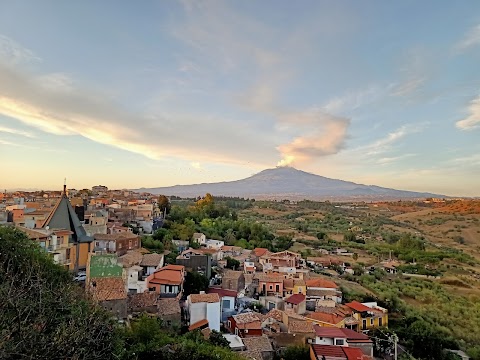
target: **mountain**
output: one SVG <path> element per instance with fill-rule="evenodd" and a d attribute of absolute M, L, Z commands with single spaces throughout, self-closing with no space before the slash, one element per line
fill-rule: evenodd
<path fill-rule="evenodd" d="M 290 167 L 278 167 L 273 169 L 266 169 L 250 177 L 240 180 L 215 183 L 206 183 L 191 185 L 178 185 L 169 187 L 143 188 L 134 190 L 140 192 L 149 192 L 155 194 L 174 195 L 182 197 L 193 197 L 202 196 L 208 193 L 218 196 L 242 197 L 260 199 L 288 199 L 297 200 L 301 199 L 324 200 L 390 200 L 410 198 L 441 197 L 445 196 L 437 194 L 415 192 L 385 188 L 377 186 L 359 184 L 352 182 L 328 178 L 306 172 Z"/>

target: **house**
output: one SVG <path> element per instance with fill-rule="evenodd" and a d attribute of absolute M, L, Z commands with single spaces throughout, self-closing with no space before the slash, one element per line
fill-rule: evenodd
<path fill-rule="evenodd" d="M 325 359 L 332 360 L 369 360 L 373 359 L 373 358 L 362 353 L 361 349 L 351 347 L 347 347 L 330 345 L 322 345 L 312 344 L 310 347 L 310 360 L 321 360 Z"/>
<path fill-rule="evenodd" d="M 159 269 L 152 274 L 147 277 L 147 287 L 150 291 L 154 291 L 160 294 L 160 298 L 169 298 L 181 296 L 183 289 L 183 285 L 185 278 L 186 273 L 185 271 L 185 267 L 181 265 L 168 265 Z"/>
<path fill-rule="evenodd" d="M 360 303 L 357 301 L 353 301 L 344 305 L 352 310 L 353 316 L 356 320 L 360 321 L 360 329 L 363 331 L 367 331 L 370 329 L 378 327 L 384 327 L 388 326 L 388 310 L 384 308 L 378 306 L 376 302 L 364 303 Z"/>
<path fill-rule="evenodd" d="M 281 310 L 275 309 L 271 309 L 263 318 L 262 327 L 270 329 L 270 331 L 279 333 L 280 331 L 281 333 L 281 325 L 279 325 L 283 323 L 283 313 Z"/>
<path fill-rule="evenodd" d="M 340 328 L 345 327 L 345 316 L 343 316 L 333 313 L 316 312 L 312 312 L 304 315 L 307 321 L 311 322 L 320 326 L 327 327 L 336 327 Z"/>
<path fill-rule="evenodd" d="M 217 294 L 220 298 L 221 305 L 222 321 L 226 321 L 226 319 L 231 313 L 235 311 L 238 293 L 236 291 L 224 289 L 216 287 L 209 287 L 206 292 L 209 294 L 213 294 L 213 293 Z"/>
<path fill-rule="evenodd" d="M 242 340 L 247 350 L 240 352 L 243 356 L 249 359 L 260 360 L 268 360 L 273 359 L 273 355 L 274 353 L 272 345 L 268 337 L 264 335 L 260 336 L 250 337 L 246 337 Z"/>
<path fill-rule="evenodd" d="M 95 246 L 95 251 L 102 252 L 111 253 L 115 253 L 120 256 L 126 254 L 128 250 L 133 250 L 141 248 L 141 241 L 139 236 L 127 231 L 128 232 L 123 232 L 111 234 L 94 234 Z"/>
<path fill-rule="evenodd" d="M 255 274 L 256 270 L 256 267 L 254 262 L 252 261 L 245 261 L 243 266 L 244 268 L 244 273 L 247 274 Z"/>
<path fill-rule="evenodd" d="M 128 294 L 127 309 L 129 314 L 135 313 L 140 314 L 145 312 L 151 314 L 157 314 L 158 294 L 154 292 L 144 292 L 142 293 Z"/>
<path fill-rule="evenodd" d="M 332 281 L 322 278 L 315 278 L 306 281 L 306 285 L 307 289 L 306 294 L 309 299 L 328 299 L 333 300 L 338 303 L 341 303 L 342 299 L 342 294 L 340 290 L 338 285 Z"/>
<path fill-rule="evenodd" d="M 273 267 L 273 270 L 277 270 L 280 268 L 301 268 L 305 265 L 303 260 L 300 254 L 295 253 L 285 250 L 285 251 L 274 253 L 266 253 L 260 257 L 259 261 L 264 267 L 265 272 L 266 265 L 270 264 L 271 267 Z"/>
<path fill-rule="evenodd" d="M 242 271 L 226 270 L 222 277 L 222 289 L 232 290 L 236 291 L 240 291 L 244 290 L 245 286 L 245 277 Z"/>
<path fill-rule="evenodd" d="M 147 276 L 153 273 L 160 268 L 162 268 L 164 264 L 164 255 L 162 254 L 155 253 L 152 253 L 148 254 L 144 254 L 142 260 L 139 265 L 143 270 L 143 274 Z"/>
<path fill-rule="evenodd" d="M 208 255 L 199 250 L 189 248 L 177 256 L 176 261 L 176 265 L 182 265 L 189 269 L 199 272 L 203 274 L 208 278 L 212 277 L 211 276 L 212 258 Z"/>
<path fill-rule="evenodd" d="M 107 234 L 108 213 L 106 210 L 102 211 L 98 210 L 91 213 L 88 218 L 85 222 L 84 228 L 87 233 L 87 235 L 92 236 L 97 233 L 102 234 Z"/>
<path fill-rule="evenodd" d="M 227 321 L 227 327 L 229 331 L 243 338 L 251 336 L 260 336 L 263 334 L 262 327 L 263 317 L 261 314 L 254 312 L 246 312 L 229 317 Z"/>
<path fill-rule="evenodd" d="M 199 294 L 192 294 L 187 297 L 187 308 L 189 315 L 189 322 L 191 326 L 197 323 L 202 320 L 208 320 L 208 327 L 212 330 L 220 331 L 220 323 L 221 313 L 220 298 L 217 293 L 213 293 L 207 294 L 203 292 Z"/>
<path fill-rule="evenodd" d="M 381 266 L 387 273 L 392 274 L 396 274 L 398 270 L 396 269 L 402 264 L 398 261 L 394 260 L 389 259 L 391 260 L 385 261 L 384 261 L 380 264 Z"/>
<path fill-rule="evenodd" d="M 221 248 L 224 257 L 231 257 L 233 258 L 241 255 L 243 250 L 244 249 L 238 246 L 222 246 Z"/>
<path fill-rule="evenodd" d="M 306 285 L 305 280 L 296 278 L 289 278 L 283 280 L 284 296 L 295 294 L 305 294 L 307 293 L 307 289 Z"/>
<path fill-rule="evenodd" d="M 189 247 L 189 241 L 181 240 L 172 240 L 173 247 L 174 245 L 176 249 L 179 253 L 180 253 L 188 249 Z"/>
<path fill-rule="evenodd" d="M 206 241 L 206 247 L 210 249 L 221 250 L 224 245 L 224 241 L 216 240 L 214 240 L 210 239 Z"/>
<path fill-rule="evenodd" d="M 306 339 L 313 339 L 315 334 L 313 326 L 315 326 L 313 324 L 307 321 L 295 319 L 291 319 L 288 323 L 288 328 L 287 332 L 290 334 L 301 335 Z"/>
<path fill-rule="evenodd" d="M 157 300 L 157 315 L 162 321 L 163 326 L 168 328 L 175 327 L 179 328 L 181 325 L 181 310 L 179 302 L 176 298 L 162 298 Z"/>
<path fill-rule="evenodd" d="M 288 312 L 297 314 L 301 315 L 305 313 L 306 311 L 306 296 L 302 294 L 294 294 L 285 300 L 285 312 Z"/>
<path fill-rule="evenodd" d="M 260 259 L 262 256 L 271 254 L 268 249 L 264 248 L 254 248 L 251 254 L 252 260 L 256 262 L 260 262 Z"/>
<path fill-rule="evenodd" d="M 92 294 L 93 299 L 100 305 L 120 319 L 125 319 L 127 316 L 127 295 L 124 277 L 124 272 L 122 266 L 118 264 L 116 255 L 96 255 L 90 254 L 87 263 L 87 268 L 86 291 Z"/>
<path fill-rule="evenodd" d="M 347 339 L 347 343 L 349 347 L 353 347 L 361 349 L 364 354 L 373 357 L 373 343 L 367 335 L 358 332 L 347 328 L 342 328 L 341 331 L 345 334 Z"/>
<path fill-rule="evenodd" d="M 207 240 L 205 234 L 201 233 L 194 233 L 192 239 L 195 243 L 196 242 L 201 245 L 206 245 Z"/>
<path fill-rule="evenodd" d="M 345 333 L 340 328 L 334 327 L 324 327 L 317 325 L 313 326 L 316 335 L 315 340 L 315 344 L 322 345 L 350 346 L 347 342 L 347 337 Z"/>
<path fill-rule="evenodd" d="M 70 257 L 71 263 L 70 261 L 69 269 L 78 272 L 79 269 L 86 269 L 89 255 L 93 250 L 92 241 L 93 243 L 93 238 L 88 236 L 79 219 L 73 207 L 68 198 L 66 191 L 66 185 L 64 185 L 62 194 L 52 211 L 41 225 L 41 228 L 48 230 L 51 229 L 62 229 L 70 231 L 69 242 L 75 245 L 71 248 Z"/>
<path fill-rule="evenodd" d="M 284 310 L 285 308 L 285 301 L 281 297 L 273 295 L 269 295 L 271 296 L 261 296 L 259 297 L 259 301 L 266 309 L 271 310 L 275 309 L 278 310 Z"/>
<path fill-rule="evenodd" d="M 270 273 L 266 274 L 262 273 L 257 273 L 254 278 L 254 280 L 257 284 L 257 290 L 260 294 L 265 295 L 283 295 L 283 284 L 284 276 L 276 273 Z"/>

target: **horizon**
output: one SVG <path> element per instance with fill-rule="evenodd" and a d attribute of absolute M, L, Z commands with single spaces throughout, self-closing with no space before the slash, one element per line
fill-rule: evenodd
<path fill-rule="evenodd" d="M 480 51 L 480 3 L 419 2 L 386 3 L 378 1 L 332 3 L 325 1 L 238 3 L 231 1 L 206 1 L 150 2 L 139 5 L 125 2 L 38 3 L 30 0 L 3 5 L 0 14 L 0 161 L 2 169 L 1 189 L 57 189 L 66 176 L 72 189 L 90 188 L 99 182 L 116 189 L 136 189 L 240 180 L 279 165 L 290 165 L 299 170 L 330 178 L 381 187 L 462 197 L 479 197 L 477 180 L 480 176 L 480 74 L 477 70 Z"/>

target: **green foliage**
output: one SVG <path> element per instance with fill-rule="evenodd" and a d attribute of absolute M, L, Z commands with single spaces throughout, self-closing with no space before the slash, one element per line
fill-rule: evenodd
<path fill-rule="evenodd" d="M 165 250 L 164 245 L 161 240 L 155 240 L 155 238 L 151 236 L 143 236 L 142 239 L 142 246 L 147 249 L 156 252 L 161 253 Z"/>
<path fill-rule="evenodd" d="M 356 237 L 355 233 L 352 232 L 352 231 L 348 231 L 344 233 L 344 241 L 355 242 L 356 242 Z"/>
<path fill-rule="evenodd" d="M 226 268 L 234 270 L 238 270 L 240 266 L 240 262 L 237 260 L 230 257 L 227 257 L 225 258 L 226 262 Z"/>
<path fill-rule="evenodd" d="M 184 293 L 186 297 L 191 294 L 200 293 L 200 291 L 205 291 L 208 287 L 209 283 L 209 279 L 205 276 L 195 271 L 187 272 L 185 279 L 184 286 Z"/>
<path fill-rule="evenodd" d="M 121 352 L 121 342 L 114 322 L 104 310 L 92 304 L 86 297 L 84 290 L 71 281 L 71 274 L 53 262 L 51 258 L 22 232 L 13 228 L 0 226 L 0 300 L 0 359 L 19 358 L 58 358 L 59 354 L 64 358 L 99 359 L 115 359 Z"/>
<path fill-rule="evenodd" d="M 306 360 L 310 359 L 310 350 L 309 346 L 305 345 L 299 345 L 295 346 L 288 346 L 281 355 L 280 359 L 287 360 Z"/>
<path fill-rule="evenodd" d="M 212 330 L 209 337 L 208 341 L 214 345 L 217 346 L 222 347 L 229 348 L 229 342 L 222 334 L 222 333 L 215 330 Z"/>
<path fill-rule="evenodd" d="M 171 204 L 168 198 L 164 195 L 160 195 L 158 198 L 157 203 L 157 205 L 159 209 L 163 214 L 166 210 L 166 212 L 169 213 L 171 208 Z"/>

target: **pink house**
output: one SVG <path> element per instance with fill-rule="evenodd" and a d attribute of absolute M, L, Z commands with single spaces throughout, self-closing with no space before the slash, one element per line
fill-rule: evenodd
<path fill-rule="evenodd" d="M 258 283 L 258 292 L 264 295 L 270 295 L 283 294 L 283 284 L 284 276 L 276 273 L 272 273 L 264 274 L 257 273 L 254 278 Z"/>

